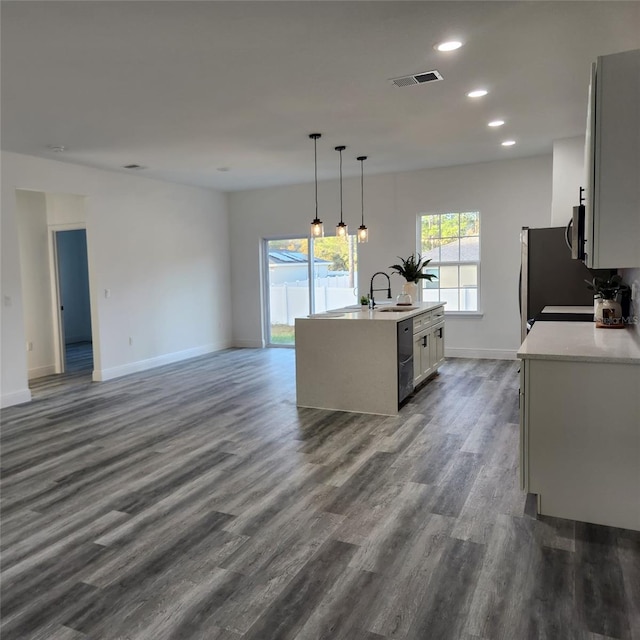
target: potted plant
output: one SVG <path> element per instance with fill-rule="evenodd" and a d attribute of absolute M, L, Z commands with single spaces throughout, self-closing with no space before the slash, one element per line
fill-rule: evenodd
<path fill-rule="evenodd" d="M 403 286 L 403 294 L 407 294 L 416 299 L 417 285 L 420 280 L 426 280 L 431 281 L 438 278 L 436 275 L 423 272 L 431 260 L 422 257 L 420 253 L 414 254 L 405 259 L 399 257 L 401 263 L 392 265 L 388 268 L 402 276 L 407 281 Z"/>
<path fill-rule="evenodd" d="M 620 295 L 629 291 L 629 287 L 623 283 L 621 276 L 616 274 L 606 278 L 595 276 L 592 281 L 585 280 L 588 288 L 593 291 L 596 302 L 594 310 L 594 314 L 597 326 L 623 326 L 622 317 L 622 308 L 619 299 Z"/>

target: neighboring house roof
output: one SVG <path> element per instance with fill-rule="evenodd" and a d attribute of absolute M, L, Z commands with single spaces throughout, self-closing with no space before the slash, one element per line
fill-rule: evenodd
<path fill-rule="evenodd" d="M 285 250 L 269 250 L 269 264 L 308 264 L 308 255 L 303 253 Z M 330 263 L 330 261 L 317 258 L 313 261 L 316 263 Z"/>
<path fill-rule="evenodd" d="M 440 256 L 437 248 L 423 253 L 423 258 L 427 258 L 437 262 L 479 261 L 479 237 L 464 237 L 460 239 L 460 255 L 458 258 L 458 242 L 453 242 L 440 246 Z"/>

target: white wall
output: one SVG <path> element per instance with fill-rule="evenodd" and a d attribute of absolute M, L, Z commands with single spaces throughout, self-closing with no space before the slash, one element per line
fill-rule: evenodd
<path fill-rule="evenodd" d="M 25 189 L 54 194 L 81 194 L 87 196 L 86 220 L 94 345 L 97 350 L 93 379 L 102 380 L 229 346 L 231 342 L 229 252 L 227 199 L 222 193 L 11 153 L 2 153 L 2 405 L 28 400 L 21 275 L 17 236 L 15 189 Z"/>
<path fill-rule="evenodd" d="M 45 193 L 47 212 L 47 221 L 49 225 L 66 225 L 83 226 L 86 221 L 86 201 L 85 196 L 67 193 Z"/>
<path fill-rule="evenodd" d="M 406 256 L 416 249 L 417 216 L 422 213 L 480 210 L 481 214 L 481 257 L 482 317 L 448 318 L 447 355 L 486 357 L 514 357 L 519 344 L 518 280 L 520 257 L 519 235 L 522 226 L 539 227 L 550 225 L 551 216 L 552 157 L 544 156 L 446 168 L 365 177 L 365 221 L 371 232 L 369 244 L 359 245 L 359 286 L 361 294 L 368 291 L 370 276 L 377 270 L 388 271 L 398 256 Z M 234 343 L 238 346 L 259 346 L 263 345 L 259 248 L 262 237 L 307 236 L 313 213 L 313 184 L 232 193 L 229 197 L 234 329 Z M 319 209 L 328 234 L 337 222 L 338 188 L 336 180 L 319 184 Z M 345 219 L 354 232 L 359 224 L 360 198 L 359 178 L 344 181 Z M 402 280 L 393 276 L 393 295 L 400 293 Z"/>
<path fill-rule="evenodd" d="M 553 146 L 553 173 L 552 196 L 551 226 L 566 226 L 571 218 L 573 207 L 579 204 L 579 187 L 585 187 L 585 140 L 584 136 L 555 140 Z"/>
<path fill-rule="evenodd" d="M 27 351 L 28 378 L 34 378 L 55 373 L 55 359 L 53 338 L 51 285 L 50 278 L 47 215 L 45 194 L 41 192 L 18 190 L 15 193 L 20 257 L 20 267 L 22 275 L 25 341 L 32 349 Z"/>

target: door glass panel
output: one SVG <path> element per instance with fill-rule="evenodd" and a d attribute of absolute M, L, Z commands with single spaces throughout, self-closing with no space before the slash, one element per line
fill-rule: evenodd
<path fill-rule="evenodd" d="M 358 305 L 356 236 L 348 236 L 348 238 L 329 237 L 310 240 L 306 238 L 266 240 L 264 245 L 267 256 L 267 288 L 269 293 L 267 325 L 267 343 L 271 345 L 295 345 L 295 318 L 347 306 Z M 309 255 L 310 249 L 313 256 L 311 271 L 314 287 L 312 293 L 309 281 Z"/>
<path fill-rule="evenodd" d="M 300 239 L 270 240 L 265 243 L 267 252 L 269 301 L 267 326 L 268 332 L 267 340 L 268 344 L 294 345 L 295 341 L 294 331 L 295 317 L 306 317 L 309 313 L 309 241 L 305 238 Z"/>
<path fill-rule="evenodd" d="M 313 239 L 313 243 L 314 313 L 319 313 L 329 310 L 358 304 L 357 283 L 357 264 L 356 241 L 355 235 L 346 238 L 330 237 Z"/>

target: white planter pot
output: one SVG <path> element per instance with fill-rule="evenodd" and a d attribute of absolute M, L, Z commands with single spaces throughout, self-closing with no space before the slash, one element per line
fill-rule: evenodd
<path fill-rule="evenodd" d="M 418 287 L 415 283 L 406 281 L 402 287 L 402 293 L 411 297 L 410 303 L 418 301 Z"/>
<path fill-rule="evenodd" d="M 597 323 L 605 325 L 618 325 L 622 324 L 622 310 L 621 305 L 618 301 L 599 298 L 600 299 L 596 299 L 595 310 L 595 319 Z"/>

